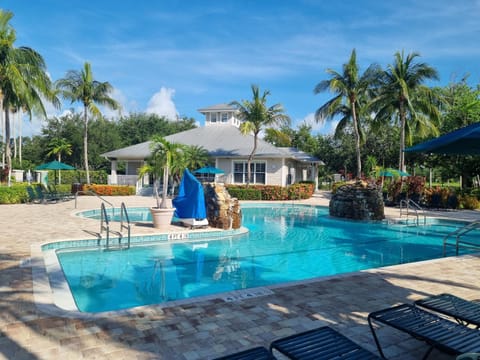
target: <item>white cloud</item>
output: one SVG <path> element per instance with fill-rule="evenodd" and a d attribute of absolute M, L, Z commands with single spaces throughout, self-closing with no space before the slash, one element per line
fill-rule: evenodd
<path fill-rule="evenodd" d="M 125 116 L 129 114 L 129 111 L 127 107 L 127 98 L 123 93 L 122 91 L 116 88 L 114 88 L 112 92 L 108 95 L 120 104 L 120 109 L 116 110 L 114 110 L 108 107 L 103 106 L 101 109 L 103 116 L 108 119 L 112 119 L 117 118 L 122 115 Z"/>
<path fill-rule="evenodd" d="M 332 120 L 321 122 L 316 122 L 314 117 L 314 113 L 309 113 L 300 121 L 295 124 L 298 126 L 302 123 L 304 123 L 311 126 L 312 130 L 312 133 L 318 133 L 324 135 L 330 135 L 334 134 L 336 126 L 337 126 L 338 122 L 338 120 Z"/>
<path fill-rule="evenodd" d="M 146 113 L 156 114 L 160 116 L 164 116 L 171 120 L 177 120 L 178 114 L 175 104 L 173 101 L 173 97 L 175 93 L 175 90 L 170 88 L 162 87 L 159 92 L 154 94 L 149 101 Z"/>

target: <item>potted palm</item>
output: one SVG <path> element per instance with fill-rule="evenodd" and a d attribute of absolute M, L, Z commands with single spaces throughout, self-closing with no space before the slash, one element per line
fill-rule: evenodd
<path fill-rule="evenodd" d="M 147 173 L 152 175 L 154 183 L 153 188 L 156 201 L 156 206 L 150 208 L 152 216 L 153 224 L 154 228 L 165 229 L 171 222 L 175 209 L 171 205 L 167 198 L 167 194 L 171 169 L 175 167 L 175 161 L 181 158 L 182 145 L 175 143 L 171 143 L 159 136 L 155 136 L 152 140 L 151 147 L 152 153 L 150 157 L 147 161 L 147 164 L 140 168 L 138 176 L 142 177 Z M 163 180 L 162 185 L 161 198 L 160 198 L 158 186 L 158 180 L 161 176 Z"/>

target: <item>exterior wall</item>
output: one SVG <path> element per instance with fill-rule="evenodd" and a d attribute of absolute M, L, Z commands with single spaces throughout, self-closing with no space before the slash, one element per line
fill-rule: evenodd
<path fill-rule="evenodd" d="M 229 184 L 233 183 L 233 175 L 232 160 L 230 159 L 225 159 L 219 158 L 221 159 L 216 159 L 215 167 L 219 168 L 225 171 L 225 173 L 223 176 L 219 176 L 218 178 L 219 182 L 223 182 L 227 184 Z"/>
<path fill-rule="evenodd" d="M 266 185 L 278 185 L 285 186 L 284 181 L 282 184 L 282 175 L 284 171 L 282 168 L 283 159 L 254 159 L 254 161 L 266 163 Z M 234 184 L 234 173 L 233 175 L 234 162 L 239 161 L 247 161 L 247 158 L 239 159 L 235 159 L 229 158 L 227 159 L 216 159 L 216 167 L 220 168 L 225 171 L 224 182 L 228 184 Z"/>
<path fill-rule="evenodd" d="M 238 127 L 240 125 L 240 121 L 236 118 L 235 113 L 236 112 L 230 111 L 212 111 L 210 112 L 206 112 L 204 113 L 205 117 L 205 126 L 213 126 L 226 124 L 233 125 Z"/>
<path fill-rule="evenodd" d="M 268 159 L 267 164 L 267 184 L 270 185 L 284 185 L 284 181 L 282 178 L 283 171 L 282 170 L 282 159 Z"/>
<path fill-rule="evenodd" d="M 142 161 L 127 161 L 126 164 L 126 175 L 138 175 L 138 169 L 143 166 L 144 162 Z"/>

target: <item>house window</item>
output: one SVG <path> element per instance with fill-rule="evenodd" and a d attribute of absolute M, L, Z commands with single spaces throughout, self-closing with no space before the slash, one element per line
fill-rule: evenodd
<path fill-rule="evenodd" d="M 252 162 L 250 165 L 251 170 L 251 174 L 250 183 L 257 184 L 266 184 L 266 162 Z M 247 161 L 243 162 L 234 162 L 234 183 L 247 183 L 248 172 Z"/>
<path fill-rule="evenodd" d="M 210 116 L 210 122 L 216 122 L 217 120 L 217 113 L 211 113 Z"/>
<path fill-rule="evenodd" d="M 221 118 L 222 123 L 227 123 L 228 119 L 228 113 L 222 113 Z"/>

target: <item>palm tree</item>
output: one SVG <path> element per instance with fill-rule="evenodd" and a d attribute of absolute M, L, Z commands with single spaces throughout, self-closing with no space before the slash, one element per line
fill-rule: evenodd
<path fill-rule="evenodd" d="M 387 70 L 382 75 L 378 95 L 371 106 L 376 111 L 375 121 L 379 122 L 396 120 L 398 119 L 400 130 L 399 169 L 405 171 L 405 164 L 404 151 L 407 138 L 411 144 L 411 137 L 414 133 L 425 135 L 429 133 L 435 135 L 439 133 L 435 125 L 440 117 L 439 110 L 435 105 L 437 101 L 433 91 L 422 84 L 427 80 L 439 78 L 436 70 L 425 63 L 414 62 L 420 55 L 415 52 L 406 55 L 402 52 L 395 52 L 394 63 L 388 66 Z"/>
<path fill-rule="evenodd" d="M 183 155 L 184 145 L 170 142 L 158 135 L 157 135 L 152 138 L 151 149 L 151 155 L 147 161 L 147 164 L 143 166 L 139 169 L 139 177 L 142 177 L 148 173 L 154 176 L 154 191 L 157 201 L 157 208 L 166 209 L 167 208 L 167 194 L 170 175 L 170 171 L 174 171 L 179 167 L 179 163 L 183 163 L 182 159 Z M 163 174 L 163 180 L 162 201 L 159 200 L 158 192 L 157 181 L 161 174 Z"/>
<path fill-rule="evenodd" d="M 84 153 L 84 163 L 88 185 L 90 182 L 88 156 L 88 113 L 90 112 L 93 116 L 97 117 L 101 116 L 101 112 L 97 106 L 97 104 L 105 106 L 115 110 L 121 107 L 110 95 L 113 88 L 109 82 L 100 82 L 94 79 L 90 64 L 86 61 L 81 71 L 71 70 L 67 72 L 65 78 L 58 80 L 56 85 L 64 98 L 69 100 L 73 103 L 78 101 L 82 103 L 84 108 L 84 135 L 83 139 Z"/>
<path fill-rule="evenodd" d="M 195 145 L 189 145 L 184 147 L 183 156 L 183 161 L 184 169 L 186 168 L 194 170 L 202 167 L 207 164 L 209 158 L 209 154 L 207 150 L 201 146 Z"/>
<path fill-rule="evenodd" d="M 28 47 L 15 47 L 16 35 L 15 31 L 9 23 L 13 15 L 11 12 L 0 10 L 0 98 L 5 116 L 5 152 L 8 171 L 10 172 L 12 164 L 10 142 L 11 132 L 10 113 L 20 109 L 27 112 L 30 117 L 35 113 L 46 117 L 46 111 L 42 99 L 52 102 L 56 107 L 60 104 L 52 88 L 52 84 L 47 74 L 45 61 L 39 53 Z"/>
<path fill-rule="evenodd" d="M 317 94 L 329 90 L 336 95 L 315 111 L 315 121 L 322 122 L 340 117 L 340 120 L 336 128 L 336 134 L 338 134 L 346 128 L 351 123 L 354 133 L 357 168 L 356 170 L 357 178 L 361 177 L 362 170 L 361 159 L 361 134 L 362 132 L 359 120 L 360 114 L 364 112 L 367 104 L 368 92 L 372 88 L 375 77 L 379 72 L 378 66 L 373 64 L 360 76 L 357 62 L 355 49 L 353 48 L 349 61 L 343 65 L 343 72 L 340 73 L 332 69 L 327 69 L 326 72 L 330 75 L 330 79 L 321 81 L 314 89 L 314 93 Z"/>
<path fill-rule="evenodd" d="M 290 123 L 290 119 L 284 112 L 283 106 L 281 104 L 277 104 L 267 107 L 267 98 L 270 94 L 269 90 L 264 91 L 261 97 L 258 85 L 253 85 L 251 86 L 253 97 L 252 101 L 244 100 L 240 102 L 236 101 L 231 102 L 230 105 L 235 106 L 239 111 L 239 119 L 243 121 L 240 126 L 240 131 L 245 135 L 252 133 L 254 137 L 254 141 L 253 148 L 247 160 L 247 187 L 251 180 L 251 163 L 257 150 L 258 142 L 258 136 L 264 127 L 275 125 L 287 125 Z"/>
<path fill-rule="evenodd" d="M 72 146 L 65 138 L 54 138 L 49 142 L 48 146 L 50 150 L 47 154 L 49 156 L 53 155 L 56 156 L 58 161 L 61 162 L 62 158 L 62 154 L 68 155 L 68 156 L 72 154 L 73 153 Z M 59 173 L 58 182 L 61 183 L 61 172 L 59 169 Z"/>
<path fill-rule="evenodd" d="M 72 145 L 64 138 L 54 138 L 49 142 L 48 147 L 51 150 L 46 154 L 49 156 L 53 155 L 56 156 L 58 161 L 61 162 L 62 157 L 62 153 L 69 156 L 73 153 L 72 149 Z"/>

